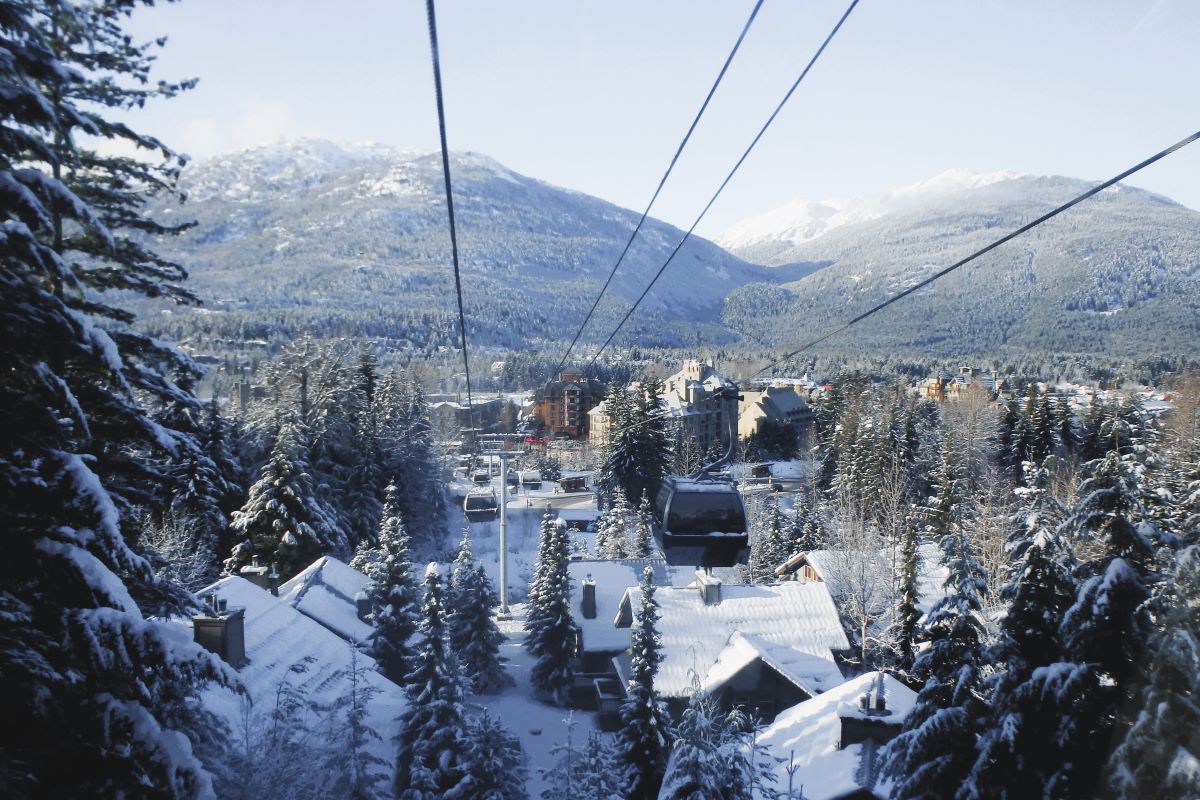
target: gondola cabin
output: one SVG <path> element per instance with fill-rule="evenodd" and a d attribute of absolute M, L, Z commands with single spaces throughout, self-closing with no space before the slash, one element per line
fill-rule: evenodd
<path fill-rule="evenodd" d="M 729 480 L 709 475 L 697 478 L 671 477 L 664 478 L 656 498 L 652 522 L 655 537 L 669 565 L 708 567 L 728 567 L 749 562 L 749 542 L 745 510 L 739 493 Z"/>
<path fill-rule="evenodd" d="M 471 489 L 464 498 L 464 513 L 469 522 L 491 521 L 498 516 L 499 504 L 494 490 L 489 489 Z"/>

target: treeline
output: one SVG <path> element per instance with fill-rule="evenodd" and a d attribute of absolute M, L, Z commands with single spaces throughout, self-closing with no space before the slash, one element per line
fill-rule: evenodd
<path fill-rule="evenodd" d="M 385 488 L 394 483 L 399 510 L 422 553 L 437 551 L 445 529 L 445 499 L 422 386 L 405 370 L 380 371 L 373 353 L 345 342 L 320 343 L 305 339 L 259 367 L 255 382 L 263 393 L 227 418 L 215 399 L 201 412 L 164 407 L 159 418 L 196 437 L 200 449 L 171 465 L 157 501 L 143 508 L 143 539 L 162 569 L 195 590 L 222 572 L 233 574 L 253 557 L 276 566 L 284 581 L 324 553 L 347 559 L 361 542 L 373 543 L 380 524 Z M 182 567 L 177 554 L 189 554 Z"/>

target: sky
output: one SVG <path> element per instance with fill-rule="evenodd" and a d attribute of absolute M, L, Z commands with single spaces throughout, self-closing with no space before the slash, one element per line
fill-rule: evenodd
<path fill-rule="evenodd" d="M 1200 128 L 1199 3 L 1192 0 L 992 0 L 863 0 L 697 231 L 711 237 L 740 220 L 794 200 L 870 195 L 954 168 L 1105 179 Z M 753 0 L 441 0 L 438 23 L 450 148 L 485 153 L 523 174 L 642 210 L 753 6 Z M 419 0 L 187 0 L 137 12 L 129 28 L 136 37 L 169 36 L 158 62 L 158 78 L 199 77 L 197 89 L 139 112 L 130 121 L 196 159 L 278 141 L 282 137 L 315 137 L 434 150 L 438 142 L 424 3 Z M 846 7 L 843 0 L 767 0 L 652 215 L 687 228 Z M 1200 142 L 1141 173 L 1131 182 L 1200 210 L 1200 148 Z"/>

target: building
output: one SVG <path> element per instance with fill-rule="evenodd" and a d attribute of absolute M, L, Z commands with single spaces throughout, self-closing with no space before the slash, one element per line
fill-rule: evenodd
<path fill-rule="evenodd" d="M 1007 382 L 994 371 L 989 375 L 982 375 L 978 369 L 964 366 L 960 368 L 959 373 L 954 375 L 944 371 L 925 379 L 918 384 L 917 391 L 921 396 L 941 402 L 959 400 L 974 396 L 992 398 L 1010 392 Z"/>
<path fill-rule="evenodd" d="M 571 439 L 588 435 L 589 412 L 604 399 L 604 385 L 598 381 L 584 377 L 583 372 L 579 368 L 571 367 L 562 371 L 558 380 L 548 382 L 535 394 L 533 415 L 549 435 L 563 434 Z"/>
<path fill-rule="evenodd" d="M 838 686 L 844 681 L 833 654 L 850 648 L 831 596 L 822 582 L 769 585 L 726 585 L 699 572 L 695 581 L 687 586 L 659 586 L 654 596 L 659 605 L 663 660 L 655 679 L 655 688 L 676 713 L 680 713 L 697 687 L 712 694 L 724 710 L 740 707 L 770 722 L 784 708 Z M 615 627 L 630 629 L 642 599 L 636 585 L 625 592 L 618 607 Z M 622 654 L 613 664 L 622 682 L 628 679 L 628 653 Z"/>
<path fill-rule="evenodd" d="M 891 550 L 862 554 L 848 551 L 828 550 L 814 550 L 793 555 L 775 570 L 781 580 L 805 583 L 827 583 L 835 602 L 847 591 L 862 592 L 864 579 L 874 580 L 871 590 L 879 593 L 877 605 L 886 605 L 891 590 L 890 581 L 895 569 Z M 944 586 L 950 574 L 940 547 L 937 543 L 923 543 L 918 546 L 918 609 L 923 615 L 948 593 Z"/>
<path fill-rule="evenodd" d="M 787 426 L 796 431 L 798 441 L 807 432 L 815 413 L 798 391 L 791 385 L 779 386 L 772 385 L 760 390 L 742 390 L 739 405 L 738 430 L 739 439 L 745 440 L 761 432 L 765 425 Z"/>
<path fill-rule="evenodd" d="M 791 788 L 796 796 L 802 795 L 807 800 L 882 800 L 888 794 L 879 787 L 880 749 L 898 734 L 916 702 L 916 693 L 885 673 L 871 671 L 783 711 L 757 738 L 756 743 L 774 757 L 775 789 L 785 793 Z"/>
<path fill-rule="evenodd" d="M 723 396 L 727 390 L 737 391 L 737 385 L 710 365 L 697 360 L 687 360 L 680 371 L 662 380 L 660 413 L 672 420 L 682 436 L 689 438 L 700 453 L 706 452 L 717 443 L 725 446 L 728 442 L 727 432 L 731 421 L 738 413 L 738 399 Z M 606 443 L 610 422 L 603 403 L 592 409 L 590 442 L 596 447 Z"/>
<path fill-rule="evenodd" d="M 310 705 L 312 714 L 333 716 L 351 689 L 353 668 L 359 668 L 358 679 L 374 694 L 366 709 L 365 725 L 379 732 L 381 738 L 366 747 L 384 760 L 395 758 L 391 737 L 397 732 L 396 718 L 407 704 L 403 689 L 380 674 L 373 659 L 333 629 L 346 620 L 341 612 L 326 616 L 324 606 L 334 602 L 333 587 L 340 583 L 339 569 L 317 564 L 300 574 L 308 577 L 293 586 L 279 597 L 241 577 L 226 577 L 196 593 L 203 606 L 223 607 L 225 623 L 240 625 L 244 655 L 235 666 L 244 693 L 218 686 L 206 688 L 201 699 L 206 709 L 220 716 L 232 731 L 258 731 L 271 724 L 271 716 L 283 688 Z M 206 633 L 193 620 L 162 623 L 170 633 L 183 641 Z M 202 626 L 210 625 L 215 615 L 204 614 L 197 618 Z M 326 625 L 299 609 L 327 618 Z M 298 591 L 307 582 L 308 592 Z M 313 726 L 323 724 L 314 717 Z"/>

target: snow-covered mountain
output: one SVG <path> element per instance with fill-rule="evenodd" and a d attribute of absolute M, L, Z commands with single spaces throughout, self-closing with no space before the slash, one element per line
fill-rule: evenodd
<path fill-rule="evenodd" d="M 956 167 L 919 182 L 871 196 L 848 198 L 832 198 L 816 201 L 798 199 L 759 215 L 742 220 L 721 233 L 713 240 L 728 251 L 767 250 L 789 245 L 796 246 L 812 240 L 840 227 L 864 222 L 913 209 L 934 200 L 946 198 L 961 192 L 1021 177 L 1019 173 L 1003 171 L 982 174 Z"/>
<path fill-rule="evenodd" d="M 345 146 L 317 140 L 297 140 L 210 159 L 187 168 L 181 182 L 189 203 L 169 213 L 196 219 L 199 224 L 176 241 L 162 243 L 167 254 L 190 266 L 193 288 L 209 301 L 207 322 L 228 329 L 245 321 L 288 316 L 301 328 L 305 319 L 338 318 L 341 329 L 369 319 L 376 334 L 402 336 L 405 332 L 380 323 L 380 318 L 403 319 L 409 327 L 417 314 L 429 325 L 448 318 L 454 304 L 441 162 L 438 153 L 401 150 L 377 145 Z M 473 339 L 483 344 L 518 345 L 569 337 L 582 318 L 637 221 L 635 212 L 524 176 L 479 153 L 453 153 L 451 165 L 466 304 Z M 785 274 L 745 262 L 700 238 L 691 238 L 634 318 L 646 338 L 666 344 L 695 339 L 697 328 L 710 342 L 724 337 L 718 318 L 726 295 L 749 282 L 782 280 Z M 604 326 L 622 315 L 683 234 L 673 227 L 653 220 L 644 226 L 600 308 L 593 335 L 607 335 Z"/>
<path fill-rule="evenodd" d="M 1002 349 L 1090 353 L 1200 355 L 1200 213 L 1144 190 L 1119 184 L 878 314 L 829 343 L 831 347 L 915 352 L 994 353 Z M 788 206 L 741 224 L 719 238 L 743 258 L 767 265 L 808 264 L 812 274 L 784 285 L 747 286 L 731 293 L 724 320 L 753 339 L 787 347 L 824 333 L 1091 187 L 1092 183 L 1072 178 L 993 173 L 981 176 L 958 170 L 866 200 Z"/>

